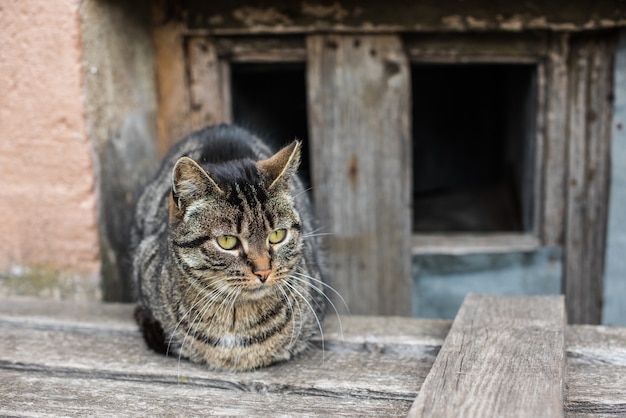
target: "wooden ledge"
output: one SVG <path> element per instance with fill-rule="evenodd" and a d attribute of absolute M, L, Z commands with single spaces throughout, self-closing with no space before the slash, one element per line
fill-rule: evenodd
<path fill-rule="evenodd" d="M 15 298 L 0 300 L 0 394 L 0 415 L 141 415 L 231 415 L 336 416 L 519 416 L 626 416 L 626 328 L 565 325 L 562 296 L 508 297 L 469 295 L 454 322 L 393 317 L 341 317 L 342 333 L 337 318 L 329 317 L 324 328 L 324 340 L 317 340 L 310 351 L 290 362 L 247 373 L 222 373 L 148 351 L 132 319 L 133 306 L 121 304 L 79 304 Z"/>
<path fill-rule="evenodd" d="M 405 318 L 341 317 L 342 335 L 337 318 L 329 316 L 324 329 L 324 351 L 321 340 L 316 341 L 314 348 L 293 361 L 252 372 L 240 373 L 216 372 L 177 358 L 161 356 L 147 349 L 132 319 L 132 306 L 119 304 L 76 304 L 23 299 L 0 300 L 0 369 L 2 369 L 0 415 L 41 414 L 69 415 L 126 413 L 144 415 L 167 414 L 222 414 L 231 415 L 274 414 L 291 416 L 304 414 L 327 415 L 342 411 L 358 415 L 405 416 L 430 368 L 450 326 L 450 321 Z"/>

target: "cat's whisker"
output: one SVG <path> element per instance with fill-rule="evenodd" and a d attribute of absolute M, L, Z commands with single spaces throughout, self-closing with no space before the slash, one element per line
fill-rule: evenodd
<path fill-rule="evenodd" d="M 348 312 L 349 316 L 351 314 L 350 310 L 345 300 L 339 292 L 331 286 L 321 280 L 301 272 L 301 271 L 297 270 L 293 272 L 293 273 L 319 284 L 333 292 L 341 301 Z"/>
<path fill-rule="evenodd" d="M 189 312 L 201 303 L 204 305 L 197 311 L 195 315 L 189 322 L 186 330 L 181 342 L 179 342 L 180 346 L 178 350 L 178 368 L 180 368 L 180 363 L 182 359 L 182 353 L 183 353 L 185 344 L 190 333 L 198 319 L 206 308 L 206 306 L 210 306 L 212 304 L 212 300 L 219 295 L 220 291 L 219 289 L 216 289 L 211 292 L 203 296 L 199 301 L 195 302 L 189 310 Z M 174 338 L 174 332 L 171 337 Z M 183 318 L 179 323 L 182 323 Z"/>
<path fill-rule="evenodd" d="M 327 226 L 322 226 L 320 227 L 319 227 L 310 231 L 307 231 L 306 235 L 307 234 L 315 234 L 328 228 Z M 327 233 L 330 234 L 334 234 L 332 233 Z"/>
<path fill-rule="evenodd" d="M 315 233 L 303 234 L 302 237 L 304 239 L 321 236 L 326 236 L 335 235 L 335 233 L 330 233 Z"/>
<path fill-rule="evenodd" d="M 294 280 L 295 280 L 308 286 L 317 292 L 325 298 L 329 302 L 333 309 L 338 320 L 339 327 L 340 333 L 342 340 L 344 339 L 343 328 L 342 322 L 338 310 L 335 305 L 332 301 L 323 291 L 323 290 L 301 278 L 294 275 L 288 276 Z M 312 279 L 308 275 L 307 278 Z M 294 272 L 294 274 L 300 274 L 295 272 Z"/>
<path fill-rule="evenodd" d="M 314 187 L 309 187 L 305 189 L 304 189 L 298 193 L 293 196 L 294 200 L 295 199 L 301 195 L 306 193 L 314 189 L 312 188 Z"/>
<path fill-rule="evenodd" d="M 181 316 L 179 321 L 176 324 L 169 338 L 166 352 L 166 356 L 169 354 L 171 345 L 179 327 L 189 314 L 198 304 L 203 303 L 208 298 L 217 292 L 214 290 L 207 294 L 205 291 L 198 291 L 191 305 L 187 311 Z M 182 300 L 186 300 L 186 297 L 190 290 L 196 286 L 192 286 L 194 285 L 188 287 L 183 296 Z M 207 280 L 212 279 L 218 276 L 217 273 L 216 275 L 208 277 Z M 225 280 L 226 279 L 222 279 L 212 283 L 217 284 Z M 205 286 L 204 290 L 209 286 Z M 201 296 L 200 300 L 197 299 Z"/>
<path fill-rule="evenodd" d="M 277 287 L 279 287 L 278 288 L 282 294 L 286 302 L 291 313 L 292 321 L 292 329 L 290 341 L 288 346 L 291 347 L 294 341 L 295 335 L 295 313 L 292 302 L 291 301 L 283 288 L 283 284 L 279 283 Z"/>
<path fill-rule="evenodd" d="M 228 293 L 229 288 L 223 284 L 227 281 L 227 277 L 212 283 L 218 286 L 208 293 L 206 293 L 207 285 L 199 293 L 204 292 L 206 295 L 200 300 L 204 305 L 196 314 L 189 324 L 180 346 L 178 360 L 178 365 L 180 368 L 180 363 L 182 359 L 182 355 L 185 343 L 192 329 L 196 332 L 196 323 L 204 317 L 206 313 L 220 297 Z M 207 331 L 208 332 L 212 331 L 210 326 Z"/>
<path fill-rule="evenodd" d="M 317 314 L 315 310 L 306 298 L 296 287 L 294 283 L 290 283 L 286 281 L 283 283 L 293 291 L 307 304 L 317 323 L 322 343 L 322 361 L 325 361 L 325 351 L 324 336 L 322 326 Z"/>
<path fill-rule="evenodd" d="M 298 299 L 295 295 L 293 291 L 288 287 L 286 287 L 286 291 L 290 294 L 298 310 L 299 325 L 297 335 L 301 335 L 304 324 L 304 317 L 303 313 L 302 308 Z M 285 284 L 283 283 L 280 285 L 282 286 Z"/>

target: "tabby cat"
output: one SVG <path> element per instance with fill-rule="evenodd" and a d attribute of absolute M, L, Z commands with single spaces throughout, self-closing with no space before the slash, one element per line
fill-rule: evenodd
<path fill-rule="evenodd" d="M 174 146 L 168 154 L 154 180 L 147 185 L 138 202 L 133 230 L 133 276 L 138 302 L 135 315 L 148 345 L 159 352 L 170 353 L 223 370 L 249 370 L 289 359 L 307 348 L 312 337 L 320 331 L 325 309 L 320 251 L 313 225 L 310 202 L 296 173 L 301 157 L 301 145 L 296 140 L 273 155 L 261 140 L 244 129 L 230 125 L 219 125 L 196 132 Z"/>

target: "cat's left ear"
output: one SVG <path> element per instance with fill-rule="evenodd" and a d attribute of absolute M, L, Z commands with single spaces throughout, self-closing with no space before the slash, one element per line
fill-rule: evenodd
<path fill-rule="evenodd" d="M 266 176 L 267 189 L 270 190 L 280 185 L 289 185 L 289 179 L 296 173 L 301 161 L 301 141 L 296 140 L 283 148 L 268 159 L 257 162 L 257 166 L 262 173 Z"/>

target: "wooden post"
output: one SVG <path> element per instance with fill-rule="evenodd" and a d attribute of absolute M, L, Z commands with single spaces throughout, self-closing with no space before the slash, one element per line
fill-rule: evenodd
<path fill-rule="evenodd" d="M 226 106 L 225 103 L 230 104 L 230 100 L 223 100 L 226 94 L 230 99 L 230 83 L 227 78 L 229 73 L 228 63 L 218 61 L 215 42 L 210 37 L 195 37 L 189 39 L 187 45 L 189 72 L 190 78 L 189 83 L 191 115 L 191 125 L 194 131 L 209 126 L 230 121 L 230 106 Z"/>
<path fill-rule="evenodd" d="M 566 191 L 567 207 L 565 215 L 565 251 L 563 288 L 566 296 L 568 318 L 571 323 L 588 323 L 597 324 L 601 322 L 605 249 L 610 169 L 610 147 L 611 141 L 613 60 L 616 42 L 615 36 L 597 35 L 584 35 L 579 38 L 573 38 L 571 43 L 569 87 L 568 151 Z"/>
<path fill-rule="evenodd" d="M 411 147 L 409 66 L 399 37 L 394 35 L 361 36 L 335 35 L 312 35 L 307 38 L 307 69 L 309 121 L 315 203 L 322 233 L 329 233 L 330 284 L 342 294 L 353 314 L 390 314 L 407 315 L 411 314 L 412 282 L 411 274 L 410 169 Z"/>
<path fill-rule="evenodd" d="M 563 296 L 508 297 L 469 294 L 466 298 L 438 355 L 409 413 L 409 417 L 562 417 L 565 361 L 564 331 L 566 323 Z"/>
<path fill-rule="evenodd" d="M 152 14 L 153 27 L 152 32 L 155 60 L 155 75 L 157 83 L 158 97 L 158 148 L 161 155 L 165 155 L 169 149 L 174 143 L 192 132 L 189 90 L 187 85 L 186 64 L 184 45 L 184 24 L 167 15 L 167 0 L 158 0 L 153 3 Z"/>

